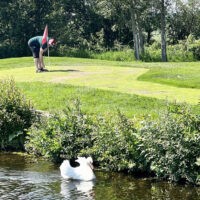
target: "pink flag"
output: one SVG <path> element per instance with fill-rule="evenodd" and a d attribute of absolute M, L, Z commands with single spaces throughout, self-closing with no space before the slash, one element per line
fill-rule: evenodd
<path fill-rule="evenodd" d="M 48 26 L 46 25 L 43 35 L 42 41 L 42 45 L 47 44 L 48 30 Z"/>

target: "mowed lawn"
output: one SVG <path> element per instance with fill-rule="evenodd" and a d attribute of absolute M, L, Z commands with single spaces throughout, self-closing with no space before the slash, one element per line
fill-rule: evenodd
<path fill-rule="evenodd" d="M 56 57 L 44 60 L 50 72 L 40 73 L 35 73 L 32 57 L 24 58 L 0 59 L 0 79 L 13 78 L 19 86 L 36 105 L 39 109 L 51 110 L 62 109 L 66 101 L 74 97 L 81 98 L 83 105 L 84 103 L 90 112 L 94 111 L 108 110 L 113 108 L 124 110 L 126 106 L 129 111 L 134 106 L 134 102 L 138 112 L 142 112 L 146 113 L 153 108 L 158 109 L 164 107 L 165 102 L 185 102 L 193 106 L 197 107 L 200 100 L 200 63 L 152 63 L 132 62 L 128 63 L 124 62 L 117 62 L 72 58 L 60 58 Z"/>

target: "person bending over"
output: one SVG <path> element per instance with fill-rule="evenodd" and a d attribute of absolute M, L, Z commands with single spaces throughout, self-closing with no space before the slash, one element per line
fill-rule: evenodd
<path fill-rule="evenodd" d="M 49 46 L 54 46 L 56 42 L 55 43 L 55 39 L 51 38 L 51 39 L 47 37 L 47 42 L 43 44 L 42 45 L 42 40 L 43 36 L 35 36 L 37 37 L 30 38 L 28 42 L 28 46 L 29 46 L 32 52 L 36 69 L 36 72 L 41 72 L 48 71 L 45 67 L 43 59 L 43 53 L 47 50 Z"/>

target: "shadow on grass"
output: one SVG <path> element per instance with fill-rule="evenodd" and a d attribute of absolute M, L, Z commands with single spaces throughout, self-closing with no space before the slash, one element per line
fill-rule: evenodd
<path fill-rule="evenodd" d="M 49 72 L 80 72 L 80 70 L 74 70 L 71 69 L 67 70 L 49 70 Z"/>

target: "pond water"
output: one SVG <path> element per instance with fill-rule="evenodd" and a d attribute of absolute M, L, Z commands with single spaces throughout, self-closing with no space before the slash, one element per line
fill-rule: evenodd
<path fill-rule="evenodd" d="M 137 179 L 131 176 L 117 173 L 108 173 L 97 171 L 95 171 L 97 179 L 94 181 L 83 182 L 85 181 L 68 181 L 63 179 L 60 175 L 59 167 L 47 161 L 39 161 L 35 162 L 31 159 L 21 155 L 4 153 L 5 154 L 0 153 L 0 200 L 10 200 L 14 199 L 25 200 L 60 200 L 64 199 L 75 200 L 145 200 L 200 200 L 200 187 L 194 187 L 190 185 L 184 185 L 172 184 L 165 182 L 153 181 L 149 179 L 142 179 L 144 178 Z"/>

